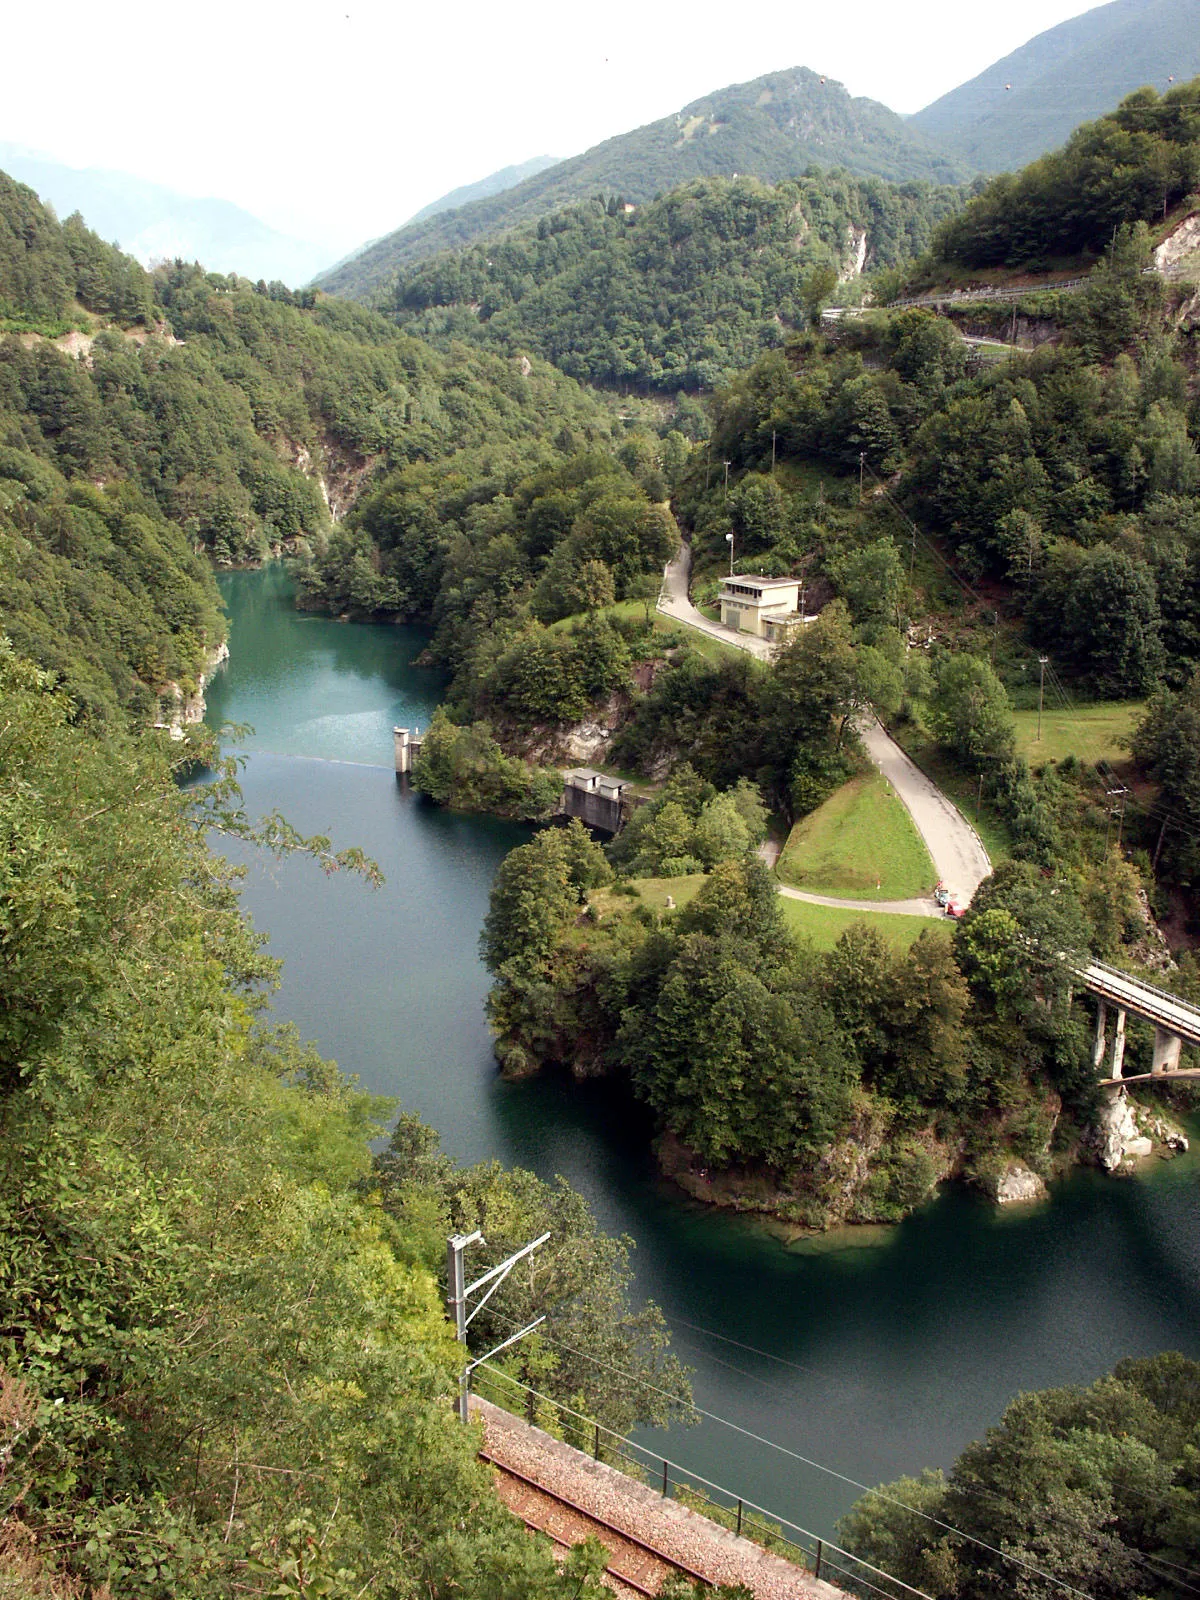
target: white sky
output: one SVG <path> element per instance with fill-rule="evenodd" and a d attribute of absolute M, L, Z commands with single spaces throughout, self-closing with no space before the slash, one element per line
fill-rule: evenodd
<path fill-rule="evenodd" d="M 1092 7 L 1077 0 L 1009 0 L 1001 9 L 951 0 L 859 0 L 853 5 L 807 0 L 754 0 L 745 7 L 706 0 L 593 0 L 583 6 L 558 0 L 456 0 L 414 5 L 404 0 L 207 0 L 203 7 L 134 0 L 46 0 L 36 5 L 7 0 L 0 35 L 4 88 L 0 103 L 0 139 L 21 143 L 75 166 L 110 166 L 188 193 L 230 199 L 273 225 L 341 252 L 397 226 L 423 205 L 459 185 L 544 152 L 561 158 L 662 116 L 717 88 L 797 65 L 809 66 L 903 113 L 915 111 L 1036 34 Z"/>

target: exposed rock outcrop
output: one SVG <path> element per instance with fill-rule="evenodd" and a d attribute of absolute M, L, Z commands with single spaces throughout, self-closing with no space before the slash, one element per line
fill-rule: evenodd
<path fill-rule="evenodd" d="M 159 693 L 159 714 L 153 726 L 169 730 L 172 738 L 181 739 L 185 727 L 199 724 L 204 718 L 206 707 L 204 690 L 218 666 L 229 658 L 228 644 L 223 642 L 208 653 L 204 669 L 199 676 L 196 689 L 187 693 L 178 682 L 168 683 Z"/>
<path fill-rule="evenodd" d="M 1008 1165 L 995 1182 L 992 1195 L 998 1205 L 1006 1205 L 1028 1203 L 1043 1199 L 1047 1194 L 1046 1184 L 1038 1174 L 1017 1160 Z"/>
<path fill-rule="evenodd" d="M 1103 1105 L 1097 1117 L 1092 1140 L 1101 1166 L 1108 1172 L 1118 1171 L 1125 1163 L 1141 1159 L 1153 1153 L 1153 1141 L 1141 1132 L 1132 1105 L 1124 1090 L 1117 1090 Z"/>
<path fill-rule="evenodd" d="M 1200 212 L 1194 212 L 1181 221 L 1153 252 L 1154 267 L 1166 278 L 1200 276 Z"/>

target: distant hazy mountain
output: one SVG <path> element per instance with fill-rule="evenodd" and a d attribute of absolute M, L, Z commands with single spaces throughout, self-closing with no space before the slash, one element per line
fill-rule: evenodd
<path fill-rule="evenodd" d="M 0 142 L 0 168 L 31 188 L 63 218 L 78 210 L 93 230 L 143 262 L 179 256 L 189 260 L 198 259 L 210 270 L 238 273 L 251 279 L 279 279 L 295 287 L 307 283 L 329 260 L 329 249 L 279 233 L 251 214 L 225 200 L 192 198 L 124 173 L 100 169 L 76 169 L 13 144 Z"/>
<path fill-rule="evenodd" d="M 1116 0 L 1048 30 L 912 117 L 908 123 L 958 155 L 966 163 L 990 172 L 1016 169 L 1064 143 L 1075 127 L 1112 109 L 1125 95 L 1147 84 L 1165 91 L 1170 76 L 1178 83 L 1200 74 L 1200 0 Z"/>
<path fill-rule="evenodd" d="M 852 98 L 840 84 L 802 67 L 720 90 L 655 123 L 606 141 L 581 155 L 562 161 L 508 190 L 408 224 L 368 246 L 320 278 L 321 286 L 339 294 L 364 298 L 389 279 L 398 268 L 604 191 L 639 204 L 690 179 L 705 176 L 753 176 L 771 182 L 801 175 L 811 165 L 845 168 L 855 175 L 946 183 L 966 177 L 969 169 L 883 105 L 865 98 Z"/>
<path fill-rule="evenodd" d="M 409 226 L 446 211 L 453 210 L 477 200 L 486 199 L 510 189 L 560 163 L 560 158 L 543 155 L 519 164 L 506 167 L 475 183 L 458 187 L 415 213 L 404 226 Z"/>

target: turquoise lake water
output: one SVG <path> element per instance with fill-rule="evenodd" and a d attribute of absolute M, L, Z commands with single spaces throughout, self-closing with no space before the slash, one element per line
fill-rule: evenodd
<path fill-rule="evenodd" d="M 1093 1380 L 1122 1357 L 1175 1349 L 1200 1358 L 1200 1165 L 1190 1155 L 1130 1180 L 1083 1172 L 1056 1186 L 1049 1204 L 1008 1214 L 952 1189 L 896 1229 L 857 1231 L 787 1246 L 756 1225 L 702 1211 L 656 1178 L 639 1121 L 597 1089 L 548 1078 L 510 1086 L 497 1078 L 481 1007 L 489 984 L 476 949 L 491 879 L 505 852 L 529 833 L 516 825 L 443 813 L 400 789 L 391 770 L 393 724 L 426 725 L 443 689 L 438 675 L 409 665 L 425 641 L 415 630 L 344 624 L 296 612 L 278 566 L 221 579 L 231 618 L 231 658 L 208 689 L 209 721 L 250 724 L 242 786 L 252 814 L 281 809 L 299 828 L 362 847 L 382 865 L 388 882 L 377 892 L 346 878 L 326 879 L 311 863 L 251 861 L 243 902 L 286 966 L 275 1009 L 373 1091 L 395 1095 L 440 1131 L 446 1151 L 463 1162 L 491 1158 L 566 1177 L 586 1195 L 607 1229 L 632 1236 L 638 1289 L 663 1305 L 679 1352 L 693 1368 L 697 1404 L 747 1431 L 741 1434 L 714 1421 L 645 1438 L 690 1468 L 826 1536 L 858 1491 L 833 1473 L 869 1484 L 951 1461 L 1022 1389 Z M 831 1470 L 822 1472 L 747 1437 L 755 1433 Z"/>

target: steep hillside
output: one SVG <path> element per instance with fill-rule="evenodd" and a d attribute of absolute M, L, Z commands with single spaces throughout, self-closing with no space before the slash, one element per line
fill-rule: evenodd
<path fill-rule="evenodd" d="M 559 164 L 559 158 L 543 155 L 518 164 L 505 167 L 474 183 L 458 187 L 422 208 L 413 215 L 404 226 L 410 226 L 442 213 L 500 194 Z"/>
<path fill-rule="evenodd" d="M 754 179 L 699 179 L 629 213 L 615 201 L 592 200 L 519 227 L 499 240 L 444 254 L 402 272 L 381 304 L 414 332 L 466 337 L 492 344 L 534 349 L 574 376 L 599 385 L 629 384 L 667 390 L 710 388 L 763 351 L 781 343 L 788 327 L 804 323 L 838 278 L 911 259 L 927 246 L 935 223 L 954 213 L 960 190 L 822 175 L 768 187 Z"/>
<path fill-rule="evenodd" d="M 895 181 L 922 180 L 941 184 L 959 181 L 969 170 L 877 101 L 851 97 L 841 85 L 800 67 L 720 90 L 659 121 L 607 141 L 501 194 L 399 229 L 317 281 L 332 293 L 366 299 L 402 267 L 602 192 L 638 203 L 696 177 L 750 175 L 772 183 L 799 176 L 812 164 Z"/>
<path fill-rule="evenodd" d="M 997 172 L 1018 168 L 1066 141 L 1073 129 L 1146 84 L 1164 91 L 1172 78 L 1177 82 L 1200 73 L 1200 0 L 1115 0 L 1044 32 L 912 117 L 908 127 L 924 134 L 974 168 Z"/>
<path fill-rule="evenodd" d="M 190 693 L 224 630 L 206 553 L 219 563 L 252 560 L 285 541 L 324 541 L 334 508 L 344 510 L 375 467 L 439 461 L 484 444 L 518 476 L 542 461 L 557 436 L 609 443 L 615 423 L 601 401 L 553 369 L 459 346 L 437 353 L 378 316 L 346 304 L 301 305 L 289 291 L 259 292 L 244 281 L 181 266 L 151 276 L 73 219 L 60 225 L 30 190 L 0 174 L 0 626 L 21 653 L 57 674 L 81 715 L 100 721 L 147 719 L 171 683 Z M 351 602 L 368 607 L 377 573 L 354 573 Z"/>
<path fill-rule="evenodd" d="M 1127 224 L 1164 222 L 1173 206 L 1188 203 L 1200 186 L 1200 78 L 1178 84 L 1163 96 L 1148 88 L 1129 96 L 1115 111 L 1077 129 L 1063 148 L 1036 161 L 1018 174 L 1003 174 L 992 180 L 960 213 L 937 230 L 932 253 L 934 261 L 962 268 L 1039 266 L 1060 259 L 1095 258 L 1112 243 L 1116 230 Z"/>
<path fill-rule="evenodd" d="M 209 269 L 300 285 L 329 263 L 333 250 L 280 233 L 240 207 L 221 199 L 191 197 L 126 173 L 99 169 L 77 169 L 13 144 L 0 143 L 0 168 L 36 191 L 62 218 L 79 211 L 103 238 L 116 241 L 144 265 L 167 259 L 202 260 Z"/>

